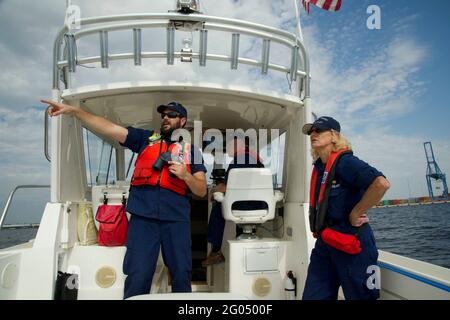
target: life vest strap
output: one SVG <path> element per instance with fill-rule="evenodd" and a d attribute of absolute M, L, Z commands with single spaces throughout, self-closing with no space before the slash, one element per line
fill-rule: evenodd
<path fill-rule="evenodd" d="M 346 153 L 351 153 L 351 151 L 347 148 L 343 148 L 336 151 L 331 152 L 326 164 L 320 187 L 318 199 L 316 199 L 316 194 L 315 194 L 318 181 L 318 173 L 316 168 L 314 167 L 312 171 L 310 187 L 310 208 L 309 212 L 310 228 L 312 232 L 320 232 L 325 227 L 328 204 L 329 193 L 331 189 L 335 173 L 336 165 L 341 156 Z"/>

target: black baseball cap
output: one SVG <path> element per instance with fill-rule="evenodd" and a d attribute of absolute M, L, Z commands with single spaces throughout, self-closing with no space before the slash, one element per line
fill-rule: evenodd
<path fill-rule="evenodd" d="M 314 123 L 309 123 L 304 125 L 302 129 L 302 132 L 307 135 L 311 135 L 311 130 L 314 128 L 325 130 L 333 130 L 339 132 L 340 132 L 341 128 L 339 122 L 333 118 L 327 116 L 323 116 L 314 121 Z"/>
<path fill-rule="evenodd" d="M 169 109 L 177 112 L 183 117 L 187 118 L 187 111 L 182 104 L 181 104 L 177 102 L 170 102 L 170 103 L 163 105 L 159 105 L 157 109 L 157 110 L 159 113 L 163 113 L 166 109 Z"/>

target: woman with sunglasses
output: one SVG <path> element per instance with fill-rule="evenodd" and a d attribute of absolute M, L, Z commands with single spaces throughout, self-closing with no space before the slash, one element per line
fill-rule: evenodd
<path fill-rule="evenodd" d="M 353 155 L 350 142 L 340 133 L 341 129 L 339 122 L 330 117 L 320 117 L 313 123 L 305 124 L 302 130 L 304 134 L 310 135 L 311 146 L 314 163 L 310 188 L 310 227 L 316 240 L 315 246 L 311 254 L 307 277 L 303 294 L 303 300 L 336 300 L 338 296 L 338 288 L 342 287 L 345 298 L 351 300 L 370 300 L 379 298 L 379 277 L 375 274 L 378 270 L 377 265 L 378 254 L 372 230 L 368 224 L 367 211 L 379 202 L 390 185 L 382 173 Z"/>
<path fill-rule="evenodd" d="M 180 103 L 172 102 L 166 105 L 161 105 L 156 109 L 161 115 L 161 123 L 160 132 L 130 127 L 124 128 L 104 118 L 66 104 L 59 103 L 49 100 L 40 100 L 50 106 L 48 112 L 51 117 L 63 114 L 74 116 L 92 131 L 117 141 L 139 155 L 136 161 L 127 204 L 127 212 L 131 213 L 127 236 L 127 248 L 122 269 L 127 276 L 125 281 L 124 298 L 149 293 L 159 254 L 160 247 L 165 263 L 170 271 L 172 282 L 172 292 L 191 292 L 192 259 L 190 229 L 190 204 L 187 195 L 188 188 L 196 196 L 205 197 L 207 190 L 205 174 L 206 170 L 199 150 L 182 141 L 172 141 L 172 133 L 177 129 L 183 128 L 187 121 L 187 111 Z M 167 152 L 183 156 L 181 161 L 172 161 L 168 158 L 162 159 L 160 155 Z M 162 164 L 160 168 L 154 168 L 157 160 Z M 174 150 L 176 145 L 181 145 L 178 150 Z"/>

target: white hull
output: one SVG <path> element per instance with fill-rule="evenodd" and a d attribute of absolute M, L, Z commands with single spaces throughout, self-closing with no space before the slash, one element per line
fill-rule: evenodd
<path fill-rule="evenodd" d="M 45 229 L 44 224 L 48 217 L 60 216 L 59 223 L 64 223 L 63 206 L 52 204 L 48 204 L 37 238 L 32 242 L 0 251 L 0 300 L 33 299 L 44 300 L 53 299 L 55 280 L 54 274 L 57 269 L 79 274 L 78 300 L 122 300 L 125 276 L 122 272 L 122 264 L 126 248 L 122 247 L 81 246 L 73 242 L 67 250 L 60 250 L 71 242 L 61 243 L 60 224 L 52 223 Z M 193 285 L 193 294 L 171 294 L 167 270 L 160 258 L 153 281 L 152 295 L 137 296 L 132 299 L 154 299 L 183 300 L 196 299 L 207 300 L 266 299 L 284 299 L 284 274 L 290 261 L 288 254 L 294 241 L 281 241 L 274 239 L 264 239 L 256 241 L 228 241 L 226 255 L 227 263 L 209 267 L 210 280 L 206 285 Z M 381 299 L 434 300 L 450 300 L 450 270 L 431 264 L 385 252 L 379 251 L 379 263 L 381 270 Z M 245 272 L 244 248 L 279 248 L 276 260 L 267 260 L 268 265 L 262 266 L 271 270 L 261 271 Z M 254 289 L 255 280 L 262 278 L 268 280 L 271 287 L 270 295 L 263 297 L 256 295 Z M 99 270 L 106 268 L 114 270 L 114 284 L 106 288 L 101 286 L 102 281 L 99 277 Z M 298 279 L 306 279 L 306 267 L 298 274 Z M 301 297 L 300 289 L 297 298 Z"/>

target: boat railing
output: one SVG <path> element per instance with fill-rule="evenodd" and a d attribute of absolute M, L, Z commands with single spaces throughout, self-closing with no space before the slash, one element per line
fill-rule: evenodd
<path fill-rule="evenodd" d="M 50 107 L 47 107 L 45 111 L 44 112 L 44 154 L 49 163 L 50 161 L 51 163 L 51 158 L 49 150 L 49 141 L 48 137 L 49 119 L 48 111 Z"/>
<path fill-rule="evenodd" d="M 11 204 L 14 196 L 17 190 L 22 189 L 31 189 L 50 188 L 50 185 L 19 185 L 14 188 L 11 192 L 8 198 L 4 208 L 1 216 L 0 217 L 0 230 L 2 229 L 15 228 L 27 228 L 40 226 L 38 224 L 28 223 L 24 224 L 4 225 L 4 222 L 7 216 Z"/>
<path fill-rule="evenodd" d="M 138 66 L 142 64 L 142 59 L 166 59 L 167 65 L 173 65 L 175 58 L 179 59 L 183 62 L 191 62 L 196 58 L 201 67 L 205 67 L 208 60 L 226 62 L 230 64 L 231 69 L 237 69 L 240 64 L 248 65 L 260 68 L 262 74 L 267 74 L 269 70 L 285 73 L 291 84 L 297 82 L 299 97 L 309 97 L 310 89 L 309 80 L 310 69 L 307 49 L 297 35 L 283 30 L 263 25 L 240 20 L 197 14 L 168 13 L 162 14 L 134 14 L 109 16 L 81 19 L 79 23 L 80 29 L 70 30 L 66 26 L 59 33 L 54 44 L 53 88 L 59 90 L 61 79 L 66 88 L 70 88 L 69 76 L 76 71 L 78 65 L 86 65 L 100 62 L 102 68 L 108 68 L 110 61 L 127 59 L 134 60 L 134 64 Z M 156 51 L 142 52 L 142 29 L 166 29 L 166 51 L 162 52 Z M 111 32 L 129 30 L 133 40 L 133 52 L 109 53 L 108 40 Z M 219 31 L 231 34 L 231 52 L 226 52 L 219 54 L 208 53 L 208 31 Z M 261 43 L 261 59 L 252 59 L 241 56 L 239 52 L 240 34 L 252 37 Z M 189 31 L 198 33 L 199 41 L 198 53 L 188 46 L 175 53 L 175 35 L 176 31 Z M 77 42 L 82 38 L 94 34 L 99 34 L 99 55 L 82 57 L 77 52 Z M 289 62 L 287 66 L 272 63 L 270 57 L 270 50 L 273 42 L 286 47 L 291 55 L 284 60 Z"/>

